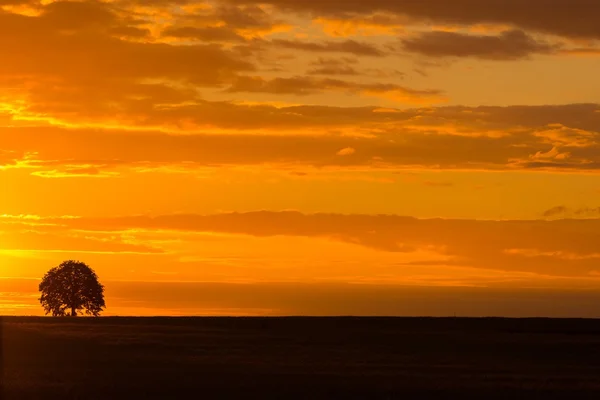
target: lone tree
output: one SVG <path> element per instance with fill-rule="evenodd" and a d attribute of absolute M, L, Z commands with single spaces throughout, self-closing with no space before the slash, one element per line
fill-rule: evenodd
<path fill-rule="evenodd" d="M 54 316 L 67 316 L 65 315 L 77 316 L 79 311 L 84 310 L 87 315 L 95 316 L 99 316 L 101 311 L 106 307 L 104 297 L 104 286 L 100 284 L 97 275 L 89 266 L 82 262 L 70 260 L 64 262 L 47 272 L 39 286 L 41 296 L 39 300 L 45 311 L 46 315 L 51 313 Z"/>

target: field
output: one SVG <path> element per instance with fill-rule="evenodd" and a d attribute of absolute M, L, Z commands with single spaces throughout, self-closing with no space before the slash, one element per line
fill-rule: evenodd
<path fill-rule="evenodd" d="M 130 318 L 66 319 L 3 317 L 2 322 L 2 399 L 114 399 L 233 398 L 322 399 L 326 398 L 363 399 L 428 398 L 432 397 L 508 399 L 600 398 L 600 320 L 460 318 Z"/>

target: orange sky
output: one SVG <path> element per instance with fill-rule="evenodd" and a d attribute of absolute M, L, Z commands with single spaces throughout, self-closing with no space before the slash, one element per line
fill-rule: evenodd
<path fill-rule="evenodd" d="M 414 314 L 450 315 L 457 311 L 478 315 L 591 315 L 584 305 L 600 292 L 600 91 L 600 24 L 600 5 L 586 0 L 527 1 L 429 0 L 316 1 L 278 0 L 165 1 L 161 0 L 60 1 L 6 0 L 0 2 L 0 314 L 41 314 L 35 295 L 37 280 L 48 269 L 69 258 L 88 262 L 107 286 L 108 314 Z M 572 305 L 557 312 L 556 297 Z M 413 305 L 390 307 L 397 301 Z"/>

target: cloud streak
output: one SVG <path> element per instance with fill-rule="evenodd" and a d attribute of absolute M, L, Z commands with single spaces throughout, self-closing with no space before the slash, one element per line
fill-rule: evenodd
<path fill-rule="evenodd" d="M 114 241 L 107 247 L 125 250 L 129 246 L 143 246 L 143 232 L 163 232 L 163 235 L 177 237 L 177 232 L 233 234 L 267 238 L 274 238 L 282 236 L 316 238 L 322 238 L 370 248 L 381 252 L 402 254 L 426 251 L 439 256 L 435 259 L 400 263 L 398 269 L 430 265 L 439 265 L 508 271 L 518 271 L 566 277 L 585 277 L 597 270 L 598 251 L 595 237 L 600 225 L 600 219 L 576 220 L 485 221 L 450 219 L 422 219 L 391 215 L 373 215 L 309 214 L 290 211 L 280 212 L 259 211 L 254 212 L 205 215 L 185 214 L 154 216 L 138 216 L 107 218 L 96 218 L 42 219 L 49 227 L 41 226 L 37 229 L 50 229 L 53 235 L 63 235 L 69 232 L 96 232 L 107 237 L 129 236 L 133 244 L 128 246 Z M 64 240 L 63 246 L 68 246 L 69 242 Z M 79 246 L 79 242 L 73 242 L 72 246 Z"/>
<path fill-rule="evenodd" d="M 385 170 L 411 169 L 501 171 L 530 170 L 550 170 L 568 172 L 596 172 L 600 163 L 600 114 L 596 105 L 543 106 L 539 107 L 443 107 L 432 109 L 386 110 L 367 108 L 242 106 L 224 103 L 205 103 L 190 110 L 177 110 L 167 118 L 200 113 L 205 124 L 220 128 L 221 132 L 187 132 L 183 130 L 178 134 L 154 130 L 75 129 L 52 127 L 22 127 L 0 128 L 1 164 L 5 168 L 23 168 L 42 176 L 80 175 L 107 176 L 122 168 L 140 169 L 170 166 L 190 171 L 195 168 L 246 165 L 286 168 L 292 167 Z M 260 81 L 249 83 L 245 90 L 282 90 L 287 86 L 266 88 L 267 83 Z M 355 151 L 348 157 L 338 157 L 338 151 L 350 147 Z M 339 134 L 344 129 L 354 133 Z M 234 113 L 238 119 L 226 118 Z"/>
<path fill-rule="evenodd" d="M 432 57 L 470 57 L 491 60 L 515 60 L 525 58 L 535 54 L 550 54 L 557 50 L 555 46 L 537 41 L 522 31 L 514 30 L 503 32 L 498 36 L 464 34 L 456 32 L 434 31 L 426 32 L 414 37 L 401 40 L 404 50 Z"/>

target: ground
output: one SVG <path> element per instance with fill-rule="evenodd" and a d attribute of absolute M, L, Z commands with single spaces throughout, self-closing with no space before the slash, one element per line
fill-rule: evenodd
<path fill-rule="evenodd" d="M 1 321 L 3 384 L 2 399 L 122 399 L 230 398 L 325 399 L 466 398 L 509 399 L 600 398 L 600 320 L 555 319 L 435 318 L 38 318 L 3 317 Z"/>

